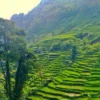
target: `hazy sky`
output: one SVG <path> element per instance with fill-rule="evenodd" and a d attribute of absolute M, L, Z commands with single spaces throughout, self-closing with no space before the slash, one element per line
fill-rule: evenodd
<path fill-rule="evenodd" d="M 13 14 L 18 13 L 16 14 L 23 12 L 23 13 L 27 13 L 29 11 L 38 4 L 41 0 L 0 0 L 0 16 L 1 18 L 10 19 L 10 18 Z"/>

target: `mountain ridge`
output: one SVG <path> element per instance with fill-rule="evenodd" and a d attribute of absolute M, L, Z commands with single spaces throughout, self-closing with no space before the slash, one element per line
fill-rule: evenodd
<path fill-rule="evenodd" d="M 82 24 L 82 27 L 85 26 L 85 22 L 87 25 L 93 23 L 95 20 L 97 24 L 100 16 L 100 10 L 99 12 L 100 5 L 99 0 L 86 0 L 88 1 L 80 0 L 65 0 L 58 0 L 52 1 L 54 0 L 42 0 L 40 4 L 35 8 L 31 10 L 28 14 L 24 15 L 25 14 L 13 15 L 11 19 L 11 20 L 15 22 L 19 28 L 24 28 L 28 33 L 29 38 L 31 38 L 37 36 L 44 34 L 53 33 L 53 34 L 57 34 L 69 32 L 69 31 L 78 27 L 79 28 Z"/>

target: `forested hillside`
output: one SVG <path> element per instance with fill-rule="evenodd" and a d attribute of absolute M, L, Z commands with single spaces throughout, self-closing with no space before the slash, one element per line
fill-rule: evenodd
<path fill-rule="evenodd" d="M 16 14 L 12 16 L 11 20 L 15 21 L 16 22 L 18 27 L 23 28 L 29 32 L 28 36 L 33 39 L 35 36 L 40 35 L 38 36 L 49 33 L 56 34 L 60 34 L 68 32 L 74 30 L 74 31 L 78 31 L 82 29 L 80 28 L 85 28 L 93 25 L 98 25 L 100 24 L 99 20 L 100 14 L 99 8 L 100 10 L 100 1 L 98 0 L 86 0 L 88 1 L 80 0 L 46 0 L 42 0 L 40 4 L 35 8 L 29 12 L 29 13 L 25 15 L 21 14 L 17 15 Z"/>
<path fill-rule="evenodd" d="M 21 70 L 27 71 L 25 75 L 21 73 L 22 77 L 27 77 L 25 81 L 20 82 L 19 78 L 17 77 L 16 70 L 19 72 L 17 68 L 11 65 L 12 71 L 10 72 L 14 72 L 17 78 L 17 83 L 13 76 L 11 77 L 12 81 L 10 82 L 17 85 L 13 85 L 11 89 L 13 98 L 17 97 L 17 100 L 100 100 L 100 0 L 42 0 L 38 6 L 33 9 L 27 14 L 25 15 L 22 13 L 18 15 L 16 14 L 12 16 L 11 20 L 14 21 L 19 29 L 14 28 L 14 22 L 12 26 L 10 21 L 8 26 L 12 27 L 8 29 L 14 29 L 9 33 L 17 33 L 14 35 L 18 36 L 15 39 L 18 42 L 14 42 L 17 46 L 11 44 L 15 49 L 14 54 L 9 48 L 10 54 L 15 55 L 17 50 L 19 56 L 15 56 L 15 61 L 11 60 L 11 64 L 15 64 L 15 62 L 19 62 L 20 58 L 20 54 L 24 53 L 24 57 L 20 60 L 24 63 L 23 68 L 20 64 L 19 69 L 21 66 Z M 5 98 L 5 95 L 2 95 L 1 98 Z M 3 79 L 2 72 L 0 78 Z M 23 28 L 26 32 L 26 36 L 24 33 Z M 2 87 L 4 80 L 0 85 Z M 0 25 L 2 23 L 0 20 Z M 5 89 L 3 87 L 3 92 Z M 13 83 L 13 79 L 15 80 Z M 13 89 L 15 92 L 14 94 Z M 25 52 L 22 51 L 25 50 Z"/>

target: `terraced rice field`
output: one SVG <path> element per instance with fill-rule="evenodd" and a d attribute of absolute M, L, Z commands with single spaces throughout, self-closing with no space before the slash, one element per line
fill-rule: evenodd
<path fill-rule="evenodd" d="M 96 65 L 96 61 L 98 61 L 98 54 L 93 54 L 95 55 L 86 55 L 77 57 L 77 61 L 74 63 L 64 71 L 61 72 L 58 76 L 54 77 L 53 81 L 51 82 L 46 86 L 42 88 L 34 94 L 30 95 L 28 99 L 31 100 L 100 100 L 100 66 L 98 66 Z M 47 70 L 50 71 L 50 70 L 51 69 Z"/>

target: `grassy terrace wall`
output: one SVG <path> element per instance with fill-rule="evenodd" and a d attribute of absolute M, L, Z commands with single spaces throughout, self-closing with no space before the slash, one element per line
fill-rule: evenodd
<path fill-rule="evenodd" d="M 33 86 L 29 86 L 34 89 L 32 91 L 27 98 L 27 100 L 100 100 L 100 42 L 98 37 L 100 37 L 99 33 L 97 32 L 96 34 L 90 33 L 89 34 L 90 30 L 86 33 L 84 31 L 83 33 L 75 34 L 65 34 L 53 36 L 46 38 L 43 39 L 42 42 L 37 43 L 37 48 L 35 45 L 35 49 L 37 49 L 41 51 L 40 53 L 37 53 L 38 61 L 43 65 L 41 69 L 41 71 L 43 74 L 43 76 L 41 76 L 41 79 L 38 75 L 37 81 L 35 80 L 33 80 L 35 84 Z M 77 57 L 76 57 L 74 62 L 72 64 L 72 49 L 74 45 L 77 47 Z M 37 86 L 41 86 L 35 92 L 34 88 L 36 87 L 37 89 Z M 55 48 L 52 52 L 52 48 L 55 47 Z M 59 48 L 56 48 L 55 45 L 58 47 L 59 45 Z"/>
<path fill-rule="evenodd" d="M 71 65 L 73 66 L 68 67 L 65 71 L 61 72 L 58 76 L 54 77 L 53 81 L 49 83 L 46 87 L 42 88 L 37 92 L 36 91 L 35 95 L 32 95 L 28 98 L 30 98 L 30 100 L 61 100 L 100 100 L 100 72 L 100 66 L 97 66 L 96 62 L 99 61 L 98 56 L 99 58 L 98 53 L 96 53 L 92 55 L 85 55 L 82 57 L 78 57 L 76 62 Z"/>

